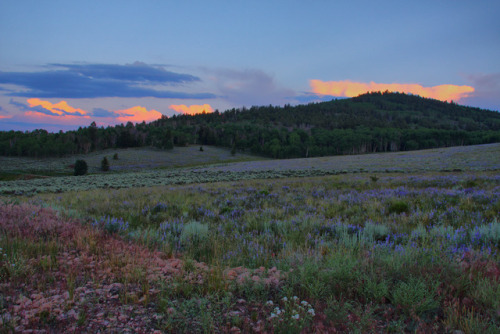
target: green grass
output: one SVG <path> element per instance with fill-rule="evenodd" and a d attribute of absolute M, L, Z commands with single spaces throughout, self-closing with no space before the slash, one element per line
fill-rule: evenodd
<path fill-rule="evenodd" d="M 373 165 L 356 166 L 347 174 L 308 176 L 312 169 L 301 169 L 307 160 L 288 166 L 288 173 L 295 168 L 300 172 L 294 177 L 269 173 L 268 178 L 244 180 L 242 174 L 230 180 L 224 179 L 228 174 L 213 172 L 213 180 L 205 176 L 178 184 L 138 187 L 37 193 L 27 197 L 3 196 L 4 206 L 15 201 L 57 209 L 61 219 L 78 218 L 83 230 L 71 241 L 64 241 L 64 222 L 54 226 L 60 235 L 47 228 L 29 238 L 8 235 L 16 225 L 0 228 L 0 246 L 6 254 L 0 264 L 2 282 L 27 282 L 33 274 L 46 278 L 39 280 L 39 289 L 56 284 L 61 261 L 54 261 L 71 247 L 80 252 L 104 257 L 117 281 L 129 287 L 137 286 L 135 294 L 121 292 L 119 301 L 128 305 L 150 305 L 154 314 L 162 316 L 152 327 L 166 331 L 199 332 L 229 331 L 233 325 L 247 333 L 259 328 L 272 332 L 316 332 L 326 328 L 346 332 L 449 332 L 460 330 L 465 333 L 483 331 L 487 333 L 500 330 L 499 307 L 500 239 L 499 234 L 500 184 L 495 157 L 480 163 L 471 162 L 478 152 L 456 156 L 443 149 L 464 171 L 458 172 L 443 171 L 439 164 L 431 171 L 425 169 L 425 152 L 418 152 L 400 163 L 408 168 L 404 173 L 368 170 L 383 165 L 380 155 L 372 156 Z M 135 260 L 135 256 L 147 258 L 145 251 L 182 259 L 181 275 L 168 280 L 155 280 L 148 276 L 148 264 Z M 83 277 L 74 270 L 64 274 L 65 288 L 74 303 L 79 303 L 78 290 L 93 273 L 85 268 Z M 102 242 L 115 239 L 145 250 L 113 252 Z M 93 320 L 92 310 L 82 311 L 75 321 L 82 326 Z M 151 177 L 162 174 L 128 173 L 140 184 L 144 175 Z M 44 326 L 51 326 L 54 320 L 50 314 L 43 314 Z M 235 279 L 227 279 L 227 272 L 243 270 Z M 307 305 L 314 311 L 302 310 L 299 305 Z M 234 168 L 227 164 L 213 169 Z M 30 222 L 20 219 L 21 226 Z M 189 174 L 189 168 L 178 171 Z M 279 279 L 272 274 L 280 271 Z M 91 181 L 91 177 L 78 180 Z"/>
<path fill-rule="evenodd" d="M 176 147 L 171 150 L 162 150 L 150 148 L 142 148 L 112 149 L 101 151 L 92 152 L 85 155 L 77 155 L 68 157 L 39 159 L 31 158 L 7 157 L 2 157 L 2 164 L 0 167 L 0 175 L 20 175 L 27 174 L 51 176 L 56 176 L 73 175 L 73 170 L 72 166 L 78 158 L 85 160 L 89 167 L 89 173 L 100 173 L 102 158 L 107 157 L 110 164 L 110 170 L 113 172 L 123 172 L 134 171 L 157 168 L 174 168 L 199 166 L 232 162 L 237 162 L 259 160 L 265 160 L 266 158 L 245 154 L 239 153 L 233 156 L 228 149 L 220 148 L 206 145 L 201 153 L 198 146 L 194 145 L 187 147 Z M 114 154 L 118 154 L 118 159 L 113 159 Z"/>

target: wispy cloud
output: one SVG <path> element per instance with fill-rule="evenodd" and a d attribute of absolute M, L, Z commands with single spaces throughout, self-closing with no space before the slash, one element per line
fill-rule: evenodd
<path fill-rule="evenodd" d="M 231 105 L 242 106 L 277 104 L 289 103 L 289 97 L 297 95 L 293 90 L 282 87 L 276 82 L 272 76 L 260 70 L 254 69 L 243 70 L 223 69 L 213 69 L 209 70 L 205 69 L 208 74 L 210 79 L 214 82 L 222 98 L 229 102 Z"/>
<path fill-rule="evenodd" d="M 427 87 L 417 84 L 403 84 L 395 83 L 389 84 L 370 82 L 371 83 L 355 82 L 347 80 L 343 81 L 332 81 L 310 80 L 310 85 L 313 93 L 317 94 L 344 97 L 354 97 L 367 92 L 378 91 L 386 91 L 407 93 L 419 95 L 423 97 L 431 98 L 441 100 L 451 100 L 458 101 L 468 96 L 474 92 L 474 88 L 470 86 L 442 85 Z"/>
<path fill-rule="evenodd" d="M 188 106 L 184 105 L 170 105 L 169 108 L 178 112 L 191 115 L 197 114 L 205 112 L 207 113 L 211 113 L 213 112 L 213 108 L 208 104 L 204 104 L 202 105 L 192 105 Z"/>
<path fill-rule="evenodd" d="M 160 66 L 154 66 L 137 62 L 129 65 L 87 64 L 52 64 L 48 65 L 49 70 L 34 72 L 0 72 L 0 84 L 16 85 L 23 88 L 7 94 L 13 96 L 44 98 L 86 98 L 109 97 L 149 97 L 187 99 L 207 99 L 216 97 L 211 93 L 191 93 L 168 90 L 164 90 L 165 86 L 178 86 L 182 84 L 190 84 L 201 80 L 196 76 L 168 71 Z"/>

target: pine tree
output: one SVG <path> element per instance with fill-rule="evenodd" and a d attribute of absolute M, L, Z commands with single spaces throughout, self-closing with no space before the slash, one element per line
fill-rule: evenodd
<path fill-rule="evenodd" d="M 77 160 L 75 163 L 74 170 L 74 174 L 75 176 L 84 175 L 87 173 L 88 169 L 88 168 L 87 164 L 85 160 Z"/>
<path fill-rule="evenodd" d="M 105 172 L 108 171 L 109 171 L 110 166 L 107 157 L 104 157 L 101 162 L 101 170 Z"/>

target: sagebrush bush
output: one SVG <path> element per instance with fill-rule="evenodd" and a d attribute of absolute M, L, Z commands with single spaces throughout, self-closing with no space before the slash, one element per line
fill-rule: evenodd
<path fill-rule="evenodd" d="M 472 233 L 473 234 L 478 233 L 483 240 L 488 241 L 489 241 L 494 244 L 499 245 L 500 245 L 500 222 L 499 222 L 495 220 L 495 221 L 487 225 L 478 226 Z"/>
<path fill-rule="evenodd" d="M 180 238 L 181 243 L 185 245 L 189 244 L 197 245 L 205 242 L 208 238 L 209 229 L 208 231 L 208 225 L 202 224 L 196 221 L 191 222 L 186 224 L 183 229 L 181 233 Z"/>
<path fill-rule="evenodd" d="M 410 209 L 409 204 L 406 202 L 402 200 L 394 200 L 389 203 L 389 205 L 388 210 L 389 214 L 394 213 L 398 214 L 405 213 L 409 213 Z"/>
<path fill-rule="evenodd" d="M 386 238 L 390 233 L 390 229 L 386 226 L 382 224 L 377 224 L 370 222 L 369 222 L 365 224 L 362 234 L 365 238 L 369 239 L 373 238 L 375 240 L 382 240 Z"/>

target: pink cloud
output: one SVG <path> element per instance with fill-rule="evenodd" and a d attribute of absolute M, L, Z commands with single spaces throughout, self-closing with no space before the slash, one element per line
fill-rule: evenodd
<path fill-rule="evenodd" d="M 458 101 L 469 96 L 475 89 L 470 86 L 461 86 L 449 84 L 427 87 L 417 84 L 404 84 L 394 83 L 388 84 L 371 82 L 367 83 L 359 82 L 355 82 L 347 80 L 343 81 L 332 81 L 310 80 L 310 85 L 314 93 L 324 95 L 350 97 L 354 97 L 367 92 L 378 91 L 388 91 L 414 94 L 443 101 L 448 100 Z"/>
<path fill-rule="evenodd" d="M 169 108 L 178 112 L 191 115 L 197 114 L 205 112 L 207 113 L 211 113 L 213 112 L 213 108 L 208 104 L 204 104 L 202 105 L 192 105 L 188 106 L 184 105 L 170 105 Z"/>

